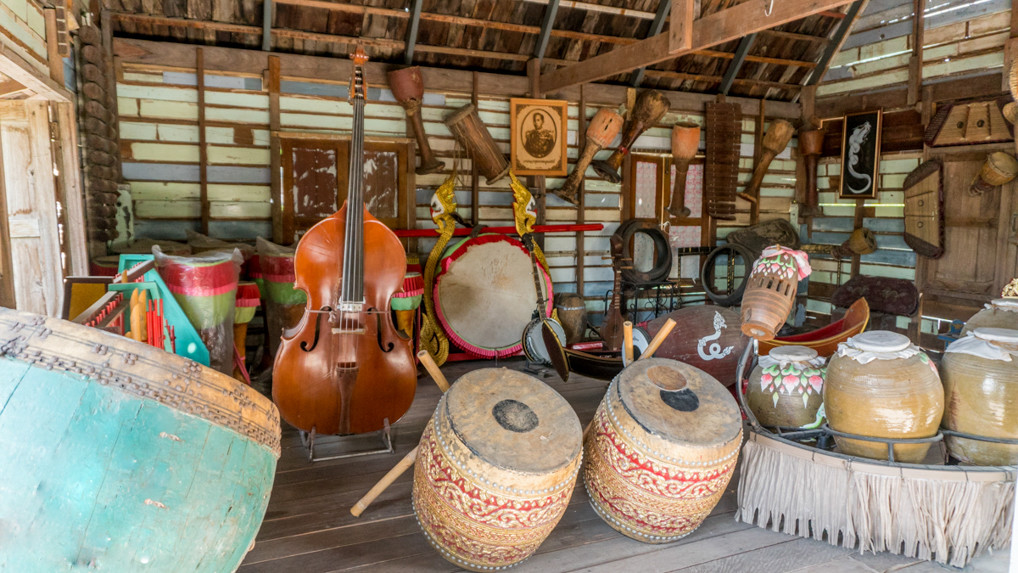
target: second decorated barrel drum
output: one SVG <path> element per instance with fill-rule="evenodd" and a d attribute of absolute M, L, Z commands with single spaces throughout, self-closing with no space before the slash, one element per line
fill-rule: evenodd
<path fill-rule="evenodd" d="M 533 554 L 554 528 L 567 508 L 581 463 L 582 432 L 578 418 L 566 400 L 548 386 L 531 376 L 511 370 L 490 368 L 473 371 L 459 378 L 443 396 L 421 439 L 414 472 L 413 501 L 415 514 L 427 538 L 445 559 L 461 567 L 476 571 L 488 571 L 513 566 Z"/>
<path fill-rule="evenodd" d="M 825 359 L 819 356 L 815 349 L 804 346 L 790 345 L 776 347 L 767 355 L 760 356 L 758 365 L 750 375 L 747 393 L 747 404 L 762 425 L 769 427 L 802 428 L 817 428 L 824 422 L 822 393 L 825 373 Z"/>
<path fill-rule="evenodd" d="M 700 369 L 670 359 L 651 358 L 636 361 L 613 380 L 595 415 L 584 441 L 586 460 L 583 476 L 592 506 L 608 525 L 627 536 L 646 543 L 665 543 L 688 535 L 698 527 L 719 501 L 732 476 L 737 460 L 742 438 L 742 418 L 733 397 L 718 381 Z"/>
<path fill-rule="evenodd" d="M 980 327 L 953 343 L 946 349 L 941 366 L 941 373 L 945 391 L 945 411 L 942 423 L 944 428 L 984 437 L 1018 439 L 1018 330 Z M 965 463 L 990 466 L 1018 464 L 1018 446 L 964 438 L 947 436 L 946 443 L 951 456 Z"/>
<path fill-rule="evenodd" d="M 944 409 L 944 392 L 935 363 L 904 335 L 888 331 L 868 331 L 855 336 L 841 344 L 828 365 L 823 394 L 826 414 L 830 427 L 836 431 L 870 437 L 900 439 L 933 437 L 937 434 Z M 834 436 L 838 447 L 845 454 L 878 459 L 888 459 L 888 449 L 885 443 Z M 921 464 L 930 448 L 930 443 L 893 445 L 895 461 Z"/>

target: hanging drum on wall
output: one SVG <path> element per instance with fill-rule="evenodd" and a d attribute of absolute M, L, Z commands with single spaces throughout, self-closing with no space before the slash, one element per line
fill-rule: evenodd
<path fill-rule="evenodd" d="M 510 166 L 504 155 L 486 127 L 481 120 L 474 105 L 468 104 L 446 118 L 444 122 L 459 143 L 465 148 L 481 174 L 485 176 L 487 185 L 491 185 L 503 178 L 508 174 Z"/>
<path fill-rule="evenodd" d="M 446 165 L 434 155 L 425 132 L 421 115 L 421 109 L 424 92 L 423 80 L 418 65 L 406 68 L 390 71 L 387 76 L 394 96 L 406 112 L 407 132 L 415 137 L 419 154 L 421 158 L 420 166 L 416 168 L 415 173 L 421 175 L 442 171 Z"/>
<path fill-rule="evenodd" d="M 639 136 L 648 129 L 655 126 L 669 109 L 669 101 L 664 95 L 655 90 L 644 90 L 637 98 L 623 132 L 621 142 L 614 152 L 606 160 L 598 160 L 591 163 L 594 170 L 602 177 L 613 183 L 621 183 L 622 179 L 619 169 L 630 148 Z"/>

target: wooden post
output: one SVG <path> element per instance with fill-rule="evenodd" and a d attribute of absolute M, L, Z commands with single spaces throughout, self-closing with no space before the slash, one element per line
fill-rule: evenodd
<path fill-rule="evenodd" d="M 266 84 L 269 93 L 270 149 L 270 191 L 274 204 L 272 211 L 273 223 L 273 240 L 280 244 L 290 244 L 294 237 L 283 237 L 282 213 L 284 206 L 281 179 L 281 146 L 278 133 L 280 126 L 280 58 L 276 56 L 268 56 L 267 61 L 268 66 Z"/>
<path fill-rule="evenodd" d="M 755 127 L 754 140 L 754 159 L 753 164 L 754 170 L 760 162 L 763 150 L 764 125 L 765 121 L 765 102 L 761 99 L 759 102 L 759 112 Z M 750 224 L 754 225 L 759 222 L 760 208 L 760 190 L 757 189 L 754 197 L 756 201 L 750 204 Z"/>
<path fill-rule="evenodd" d="M 1010 71 L 1018 51 L 1018 9 L 1012 9 L 1011 14 L 1009 38 L 1005 41 L 1004 56 L 1004 64 L 1002 72 L 1002 83 L 1001 90 L 1005 92 L 1010 91 L 1010 80 L 1009 82 Z"/>
<path fill-rule="evenodd" d="M 479 170 L 475 161 L 471 160 L 471 221 L 473 226 L 479 225 Z M 475 108 L 478 109 L 478 94 L 479 74 L 475 70 L 472 74 L 472 82 L 471 101 Z"/>
<path fill-rule="evenodd" d="M 542 225 L 546 223 L 546 203 L 545 176 L 528 176 L 528 185 L 536 199 L 536 214 L 537 216 L 536 225 Z M 537 99 L 543 97 L 540 90 L 540 73 L 541 63 L 539 59 L 534 58 L 529 60 L 527 66 L 528 77 L 530 85 L 530 93 L 531 97 Z M 545 242 L 545 238 L 543 234 L 539 234 L 536 238 L 538 244 L 543 250 Z"/>
<path fill-rule="evenodd" d="M 912 54 L 909 61 L 909 67 L 907 105 L 914 106 L 918 103 L 922 84 L 923 69 L 922 71 L 924 35 L 924 14 L 926 6 L 926 0 L 913 0 L 914 11 L 913 32 L 910 38 L 912 45 Z M 1005 77 L 1008 71 L 1005 67 Z"/>
<path fill-rule="evenodd" d="M 14 286 L 15 279 L 11 251 L 9 211 L 7 207 L 6 186 L 6 179 L 4 171 L 3 150 L 0 143 L 0 307 L 15 308 L 16 304 L 16 294 Z"/>
<path fill-rule="evenodd" d="M 204 89 L 204 56 L 202 47 L 197 47 L 196 52 L 197 103 L 198 113 L 199 155 L 200 204 L 201 208 L 201 233 L 209 234 L 210 208 L 208 196 L 207 163 L 206 129 Z"/>
<path fill-rule="evenodd" d="M 576 293 L 585 301 L 585 281 L 584 277 L 585 261 L 585 232 L 579 230 L 576 235 L 576 250 L 577 254 L 576 273 Z M 581 142 L 586 143 L 586 104 L 584 87 L 581 83 L 579 90 L 579 102 L 577 144 L 579 150 Z M 581 176 L 577 198 L 578 203 L 576 220 L 577 224 L 585 224 L 585 177 Z"/>
<path fill-rule="evenodd" d="M 62 86 L 65 82 L 63 60 L 59 53 L 56 9 L 51 6 L 44 6 L 43 11 L 45 25 L 47 56 L 47 60 L 49 68 L 50 78 Z"/>

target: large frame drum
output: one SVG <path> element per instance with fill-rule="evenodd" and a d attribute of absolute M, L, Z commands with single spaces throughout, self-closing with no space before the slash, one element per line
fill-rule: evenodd
<path fill-rule="evenodd" d="M 742 421 L 739 409 L 730 393 L 715 379 L 702 370 L 673 360 L 650 358 L 637 361 L 620 373 L 610 385 L 585 438 L 584 449 L 587 460 L 583 474 L 592 507 L 613 528 L 631 538 L 648 543 L 664 543 L 684 537 L 696 529 L 718 503 L 734 472 L 742 439 Z"/>
<path fill-rule="evenodd" d="M 0 570 L 15 572 L 100 571 L 195 572 L 219 573 L 236 570 L 250 547 L 265 514 L 280 448 L 279 414 L 273 404 L 257 392 L 230 377 L 188 360 L 133 340 L 61 320 L 0 308 L 0 531 Z"/>
<path fill-rule="evenodd" d="M 415 467 L 413 490 L 414 511 L 426 536 L 444 558 L 463 568 L 480 572 L 513 566 L 533 554 L 562 517 L 571 496 L 581 462 L 582 431 L 577 416 L 565 399 L 539 380 L 516 371 L 492 368 L 473 371 L 459 378 L 442 397 L 432 419 L 422 435 Z"/>
<path fill-rule="evenodd" d="M 521 350 L 521 336 L 531 320 L 538 301 L 534 286 L 534 265 L 525 246 L 513 237 L 491 234 L 463 240 L 448 248 L 440 263 L 433 290 L 437 316 L 447 336 L 460 348 L 475 356 L 486 358 L 499 358 L 509 356 Z M 539 265 L 547 303 L 545 314 L 550 315 L 553 309 L 552 281 L 546 271 Z"/>

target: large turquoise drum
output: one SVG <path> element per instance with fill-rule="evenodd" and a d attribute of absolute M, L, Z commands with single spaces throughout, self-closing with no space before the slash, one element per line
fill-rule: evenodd
<path fill-rule="evenodd" d="M 279 452 L 280 431 L 277 410 L 269 400 L 231 378 L 186 359 L 122 337 L 64 321 L 0 308 L 0 571 L 57 573 L 74 571 L 219 572 L 235 570 L 250 547 L 265 513 Z"/>

